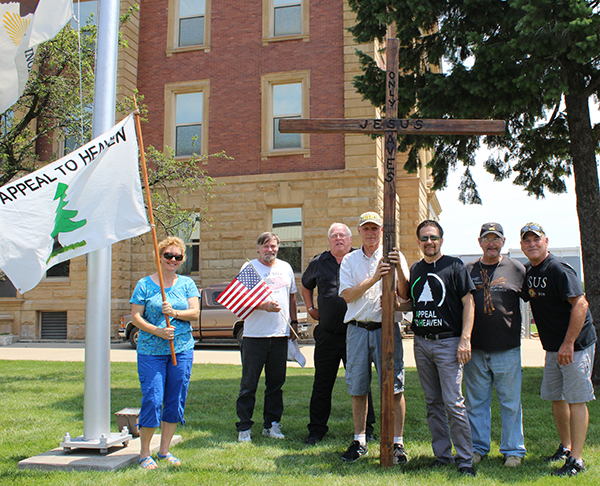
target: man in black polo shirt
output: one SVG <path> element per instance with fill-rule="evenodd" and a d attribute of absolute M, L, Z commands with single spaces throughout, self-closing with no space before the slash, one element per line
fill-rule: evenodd
<path fill-rule="evenodd" d="M 470 341 L 474 318 L 474 302 L 472 293 L 475 287 L 462 261 L 442 254 L 443 230 L 437 221 L 425 220 L 417 227 L 417 241 L 424 258 L 413 265 L 410 271 L 410 283 L 409 290 L 413 308 L 414 353 L 418 373 L 426 401 L 428 423 L 432 437 L 432 446 L 436 459 L 434 467 L 455 463 L 462 475 L 476 476 L 472 464 L 472 439 L 461 387 L 463 367 L 471 358 L 471 346 Z M 452 456 L 452 443 L 456 450 L 456 457 Z"/>
<path fill-rule="evenodd" d="M 341 359 L 345 367 L 346 361 L 346 332 L 347 324 L 343 323 L 347 307 L 345 300 L 338 295 L 339 285 L 339 272 L 340 264 L 344 256 L 353 250 L 351 246 L 351 230 L 343 223 L 333 223 L 328 232 L 329 249 L 312 259 L 302 277 L 302 294 L 309 313 L 318 323 L 314 330 L 315 347 L 314 354 L 315 374 L 310 406 L 309 436 L 305 440 L 306 444 L 313 445 L 320 441 L 328 430 L 327 424 L 331 410 L 332 391 L 335 383 Z M 373 437 L 373 426 L 375 418 L 371 393 L 369 393 L 366 433 L 368 440 Z M 318 288 L 317 307 L 314 303 L 314 288 Z"/>
<path fill-rule="evenodd" d="M 543 347 L 546 353 L 543 379 L 541 389 L 541 398 L 552 402 L 553 414 L 561 442 L 555 454 L 547 458 L 547 462 L 566 459 L 565 464 L 553 474 L 573 476 L 585 470 L 582 454 L 589 421 L 587 402 L 595 399 L 591 378 L 593 366 L 596 337 L 591 314 L 575 270 L 563 260 L 552 255 L 548 250 L 548 238 L 540 224 L 529 223 L 521 229 L 521 248 L 528 259 L 524 300 L 529 300 Z"/>

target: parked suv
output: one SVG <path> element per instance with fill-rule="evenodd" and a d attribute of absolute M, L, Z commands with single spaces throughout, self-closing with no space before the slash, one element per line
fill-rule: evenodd
<path fill-rule="evenodd" d="M 243 322 L 236 315 L 215 301 L 216 299 L 229 283 L 217 283 L 200 290 L 200 321 L 192 321 L 192 335 L 197 343 L 217 344 L 236 343 L 241 344 L 243 333 Z M 306 307 L 298 291 L 296 297 L 298 313 L 298 332 L 301 342 L 310 342 L 312 338 L 312 323 L 307 323 L 307 314 Z M 139 329 L 133 325 L 130 313 L 122 316 L 118 332 L 123 341 L 129 341 L 134 350 L 137 346 L 137 340 Z"/>

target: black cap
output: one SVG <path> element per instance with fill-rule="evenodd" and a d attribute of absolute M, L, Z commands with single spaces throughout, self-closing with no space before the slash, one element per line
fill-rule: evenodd
<path fill-rule="evenodd" d="M 504 237 L 503 227 L 500 224 L 491 222 L 482 225 L 480 233 L 480 237 L 482 237 L 490 233 L 496 234 L 498 236 L 502 238 Z"/>

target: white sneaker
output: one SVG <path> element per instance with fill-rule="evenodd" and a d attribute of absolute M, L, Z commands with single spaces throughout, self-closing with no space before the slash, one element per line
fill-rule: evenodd
<path fill-rule="evenodd" d="M 269 437 L 279 439 L 284 439 L 285 437 L 281 432 L 280 428 L 280 424 L 277 422 L 272 422 L 271 426 L 272 427 L 268 429 L 264 427 L 262 435 Z"/>
<path fill-rule="evenodd" d="M 238 441 L 241 442 L 250 442 L 252 441 L 251 434 L 251 429 L 247 429 L 249 430 L 240 431 L 238 437 Z"/>

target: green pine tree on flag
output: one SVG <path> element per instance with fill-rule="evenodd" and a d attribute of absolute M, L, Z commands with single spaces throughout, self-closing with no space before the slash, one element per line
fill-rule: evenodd
<path fill-rule="evenodd" d="M 52 252 L 47 261 L 59 254 L 69 250 L 83 246 L 86 244 L 85 240 L 64 247 L 60 242 L 58 237 L 60 233 L 65 233 L 74 231 L 84 226 L 88 222 L 85 219 L 77 221 L 72 220 L 79 214 L 77 210 L 64 209 L 68 202 L 66 192 L 68 188 L 68 184 L 59 183 L 57 189 L 54 200 L 60 200 L 56 210 L 55 223 L 51 236 L 54 240 Z"/>

